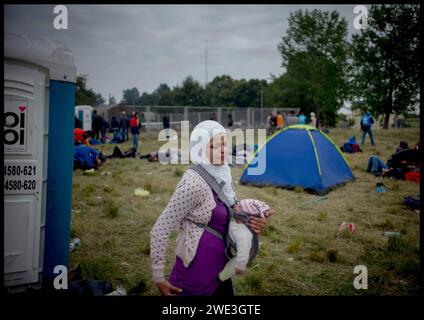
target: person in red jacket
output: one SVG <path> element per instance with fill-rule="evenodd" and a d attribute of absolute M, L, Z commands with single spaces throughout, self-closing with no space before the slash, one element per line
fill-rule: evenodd
<path fill-rule="evenodd" d="M 79 128 L 75 128 L 74 131 L 74 145 L 84 144 L 85 145 L 89 145 L 88 142 L 88 134 L 83 130 Z"/>
<path fill-rule="evenodd" d="M 138 148 L 139 129 L 140 123 L 139 124 L 138 114 L 135 112 L 133 112 L 133 115 L 130 121 L 130 125 L 131 131 L 133 138 L 133 144 L 132 146 L 136 153 Z"/>

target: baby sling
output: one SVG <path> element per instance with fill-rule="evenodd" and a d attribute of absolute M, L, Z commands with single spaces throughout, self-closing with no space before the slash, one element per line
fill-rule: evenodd
<path fill-rule="evenodd" d="M 201 165 L 192 164 L 189 168 L 195 171 L 205 180 L 212 190 L 216 193 L 218 197 L 225 205 L 228 209 L 229 215 L 229 221 L 234 217 L 239 221 L 247 225 L 250 218 L 250 214 L 243 212 L 234 212 L 234 211 L 228 199 L 224 193 L 223 194 L 222 188 L 218 183 L 215 178 L 210 175 Z M 228 231 L 229 227 L 229 223 L 227 225 L 226 230 L 224 235 L 215 229 L 205 224 L 201 223 L 193 222 L 199 227 L 203 228 L 222 240 L 225 244 L 225 252 L 226 256 L 230 259 L 235 256 L 237 251 L 236 244 L 230 236 Z M 249 260 L 248 264 L 250 264 L 256 256 L 258 252 L 259 246 L 259 238 L 257 233 L 252 231 L 253 236 L 252 239 L 252 244 L 249 256 Z"/>

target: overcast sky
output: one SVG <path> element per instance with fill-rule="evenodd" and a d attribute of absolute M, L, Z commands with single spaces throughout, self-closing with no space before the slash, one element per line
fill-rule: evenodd
<path fill-rule="evenodd" d="M 60 41 L 73 52 L 78 74 L 88 74 L 88 87 L 102 94 L 105 99 L 111 94 L 119 101 L 122 97 L 123 89 L 137 87 L 140 92 L 150 92 L 157 88 L 160 83 L 166 83 L 171 87 L 180 83 L 186 76 L 190 75 L 203 84 L 205 83 L 205 51 L 208 46 L 208 82 L 218 75 L 227 74 L 236 79 L 267 78 L 272 74 L 277 75 L 282 74 L 282 60 L 276 46 L 287 31 L 289 13 L 299 9 L 337 10 L 348 22 L 349 36 L 355 31 L 353 24 L 353 5 L 310 5 L 306 6 L 290 5 L 68 5 L 68 30 L 54 30 L 53 23 L 55 16 L 52 5 L 5 5 L 4 10 L 5 32 L 20 33 Z"/>

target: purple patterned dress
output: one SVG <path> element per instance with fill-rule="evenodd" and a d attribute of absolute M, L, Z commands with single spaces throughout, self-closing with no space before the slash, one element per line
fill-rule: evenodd
<path fill-rule="evenodd" d="M 228 260 L 225 254 L 225 246 L 223 241 L 216 236 L 205 230 L 200 239 L 195 257 L 187 268 L 183 265 L 183 261 L 177 256 L 169 280 L 171 284 L 183 290 L 179 295 L 194 295 L 198 296 L 203 295 L 212 295 L 218 287 L 220 283 L 218 275 L 225 266 Z M 216 205 L 212 212 L 211 218 L 208 224 L 211 227 L 224 234 L 228 221 L 228 214 L 226 206 L 219 200 L 213 191 Z"/>

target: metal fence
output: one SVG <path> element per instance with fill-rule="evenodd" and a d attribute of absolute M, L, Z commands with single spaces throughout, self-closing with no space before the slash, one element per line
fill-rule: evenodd
<path fill-rule="evenodd" d="M 219 108 L 207 107 L 167 106 L 145 106 L 123 105 L 114 105 L 112 106 L 104 106 L 95 108 L 100 115 L 110 122 L 113 116 L 119 118 L 120 112 L 124 110 L 128 113 L 135 111 L 139 114 L 142 125 L 146 129 L 162 129 L 162 119 L 165 112 L 169 115 L 172 128 L 179 129 L 181 121 L 185 120 L 189 121 L 190 128 L 192 128 L 202 121 L 211 119 L 215 113 L 216 120 L 228 128 L 229 118 L 230 113 L 233 120 L 233 127 L 245 129 L 250 128 L 255 129 L 268 127 L 268 115 L 272 112 L 280 111 L 283 116 L 285 126 L 297 123 L 297 118 L 294 116 L 300 109 L 278 108 L 231 108 L 217 107 Z"/>
<path fill-rule="evenodd" d="M 228 127 L 229 117 L 227 116 L 231 113 L 233 121 L 233 128 L 239 128 L 244 129 L 248 128 L 257 129 L 268 128 L 268 115 L 273 111 L 282 113 L 284 121 L 284 127 L 298 123 L 298 119 L 295 115 L 300 109 L 280 108 L 225 108 L 178 106 L 146 106 L 127 105 L 97 106 L 95 110 L 110 123 L 113 116 L 119 118 L 122 110 L 126 111 L 129 115 L 133 110 L 139 113 L 142 126 L 142 130 L 163 129 L 162 118 L 165 112 L 169 115 L 172 129 L 180 129 L 181 120 L 189 120 L 190 129 L 202 121 L 211 119 L 213 114 L 216 113 L 216 118 L 223 126 Z M 360 129 L 360 124 L 361 114 L 357 112 L 349 116 L 344 120 L 340 120 L 335 127 L 347 129 L 351 128 Z M 407 116 L 400 127 L 419 127 L 419 116 Z M 390 117 L 389 128 L 399 128 L 397 116 L 393 114 Z M 384 116 L 379 116 L 374 125 L 375 130 L 383 127 Z"/>

